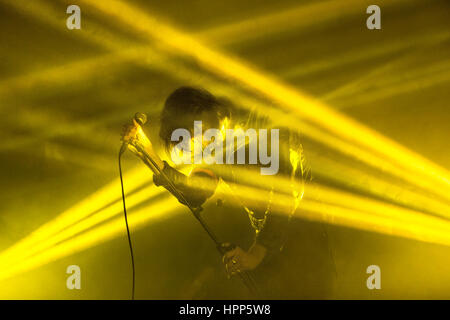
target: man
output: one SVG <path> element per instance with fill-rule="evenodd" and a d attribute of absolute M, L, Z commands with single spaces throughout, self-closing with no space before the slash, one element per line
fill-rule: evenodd
<path fill-rule="evenodd" d="M 227 160 L 225 164 L 196 164 L 190 174 L 185 175 L 158 156 L 151 143 L 144 135 L 140 135 L 135 125 L 125 127 L 123 139 L 130 143 L 130 149 L 140 157 L 144 158 L 134 146 L 138 144 L 143 148 L 153 161 L 147 164 L 154 172 L 154 183 L 171 191 L 171 185 L 160 175 L 161 171 L 183 195 L 177 199 L 182 203 L 198 208 L 214 194 L 219 183 L 226 183 L 235 195 L 240 207 L 248 216 L 255 233 L 253 244 L 247 250 L 237 247 L 227 252 L 223 257 L 226 270 L 230 276 L 243 271 L 249 271 L 256 277 L 266 298 L 289 298 L 329 297 L 327 282 L 330 274 L 328 248 L 324 237 L 323 226 L 311 225 L 303 221 L 299 227 L 297 219 L 292 219 L 304 194 L 305 183 L 310 179 L 310 172 L 305 166 L 303 151 L 298 135 L 285 128 L 276 129 L 280 138 L 275 142 L 276 135 L 271 137 L 269 152 L 279 151 L 276 176 L 261 175 L 261 168 L 265 166 L 260 160 L 251 164 L 235 164 L 240 150 L 250 157 L 251 136 L 243 143 L 232 144 L 232 150 L 224 150 Z M 167 99 L 161 114 L 161 123 L 159 135 L 168 150 L 173 156 L 178 141 L 173 141 L 173 134 L 176 130 L 183 129 L 195 137 L 194 121 L 202 121 L 202 132 L 215 127 L 225 131 L 230 128 L 268 129 L 269 120 L 241 110 L 226 100 L 217 98 L 205 90 L 191 87 L 181 87 L 173 92 Z M 315 227 L 313 234 L 321 234 L 314 242 L 299 243 L 294 240 L 287 240 L 289 231 L 301 232 L 303 237 L 308 236 Z M 287 242 L 288 256 L 283 249 Z M 315 270 L 320 270 L 320 275 L 314 275 Z M 203 144 L 200 149 L 201 154 L 205 149 Z M 261 134 L 252 138 L 262 139 Z M 308 287 L 307 282 L 312 279 L 312 283 Z M 304 251 L 305 247 L 314 249 Z"/>

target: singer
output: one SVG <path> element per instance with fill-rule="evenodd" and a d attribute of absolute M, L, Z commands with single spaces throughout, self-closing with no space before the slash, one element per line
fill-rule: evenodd
<path fill-rule="evenodd" d="M 132 152 L 144 159 L 139 149 L 143 149 L 152 160 L 151 164 L 144 160 L 154 173 L 153 179 L 156 186 L 164 187 L 170 192 L 170 188 L 158 172 L 163 172 L 183 195 L 182 199 L 178 198 L 181 203 L 185 201 L 195 207 L 200 206 L 214 194 L 219 182 L 227 183 L 238 199 L 243 213 L 247 214 L 255 234 L 253 244 L 247 249 L 237 247 L 224 254 L 223 261 L 229 277 L 243 271 L 248 271 L 254 274 L 263 292 L 263 297 L 276 299 L 327 298 L 331 297 L 334 280 L 334 262 L 329 250 L 325 226 L 319 223 L 310 223 L 295 217 L 296 210 L 301 210 L 301 201 L 305 192 L 305 188 L 311 180 L 311 173 L 307 166 L 299 135 L 286 128 L 279 128 L 279 169 L 276 176 L 286 183 L 280 183 L 267 176 L 260 175 L 261 163 L 240 165 L 234 164 L 196 164 L 189 175 L 184 174 L 159 157 L 150 141 L 143 132 L 141 127 L 133 119 L 133 123 L 124 127 L 122 138 Z M 199 88 L 181 87 L 176 90 L 167 98 L 161 114 L 159 135 L 170 155 L 177 142 L 172 140 L 172 133 L 178 129 L 186 129 L 194 136 L 192 124 L 196 121 L 202 121 L 204 131 L 213 128 L 227 129 L 234 128 L 270 129 L 270 119 L 252 112 L 244 111 L 226 99 L 216 97 L 205 90 Z M 258 200 L 248 196 L 249 184 L 258 190 Z M 235 153 L 241 148 L 248 149 L 248 143 L 236 145 Z"/>

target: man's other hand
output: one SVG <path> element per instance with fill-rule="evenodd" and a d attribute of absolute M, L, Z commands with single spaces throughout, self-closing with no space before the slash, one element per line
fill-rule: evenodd
<path fill-rule="evenodd" d="M 242 248 L 238 247 L 226 252 L 223 257 L 223 262 L 225 266 L 227 273 L 230 276 L 243 271 L 253 270 L 261 263 L 265 256 L 267 251 L 265 247 L 255 243 L 248 251 L 243 250 Z"/>

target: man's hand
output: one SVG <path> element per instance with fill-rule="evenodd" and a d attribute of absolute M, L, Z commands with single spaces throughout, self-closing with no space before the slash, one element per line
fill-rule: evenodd
<path fill-rule="evenodd" d="M 138 138 L 138 127 L 135 122 L 133 118 L 133 121 L 130 123 L 123 126 L 122 131 L 121 137 L 121 141 L 127 143 L 127 146 L 130 151 L 139 156 L 141 156 L 140 152 L 136 149 L 133 145 Z"/>
<path fill-rule="evenodd" d="M 223 262 L 225 266 L 228 276 L 234 275 L 242 271 L 246 271 L 255 269 L 262 261 L 266 254 L 266 248 L 260 245 L 255 243 L 248 251 L 245 251 L 239 247 L 237 247 L 225 253 L 223 257 Z"/>
<path fill-rule="evenodd" d="M 158 174 L 163 169 L 164 165 L 163 161 L 162 161 L 154 150 L 152 144 L 142 129 L 142 127 L 133 119 L 132 123 L 123 126 L 122 135 L 121 134 L 122 141 L 128 143 L 128 149 L 138 156 L 140 158 L 151 168 L 153 172 Z M 149 163 L 145 158 L 142 152 L 145 152 L 154 163 Z"/>
<path fill-rule="evenodd" d="M 127 124 L 123 126 L 122 130 L 121 139 L 124 143 L 125 142 L 129 143 L 138 138 L 138 134 L 139 124 L 138 125 L 134 119 L 133 118 L 132 122 Z"/>
<path fill-rule="evenodd" d="M 136 150 L 137 145 L 138 146 L 143 149 L 152 154 L 154 153 L 153 151 L 152 144 L 143 131 L 140 125 L 133 119 L 132 123 L 124 125 L 122 130 L 121 141 L 128 143 L 128 146 L 131 151 L 139 155 L 141 154 Z"/>

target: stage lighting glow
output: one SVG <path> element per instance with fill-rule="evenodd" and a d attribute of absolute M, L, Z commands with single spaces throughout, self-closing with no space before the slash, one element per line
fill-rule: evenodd
<path fill-rule="evenodd" d="M 0 281 L 23 272 L 31 270 L 66 256 L 69 256 L 86 249 L 125 234 L 123 217 L 118 217 L 95 228 L 89 230 L 68 240 L 52 246 L 40 253 L 18 262 L 13 261 L 0 271 Z M 156 202 L 149 207 L 144 207 L 134 212 L 130 213 L 128 221 L 132 231 L 136 231 L 142 226 L 151 221 L 153 222 L 170 217 L 176 214 L 175 208 L 178 203 L 175 198 L 169 197 Z"/>
<path fill-rule="evenodd" d="M 445 199 L 450 200 L 450 174 L 444 169 L 419 155 L 392 141 L 373 130 L 328 108 L 325 104 L 278 81 L 274 78 L 264 74 L 236 59 L 209 48 L 190 36 L 171 27 L 167 24 L 161 23 L 161 19 L 151 16 L 128 4 L 118 0 L 112 0 L 107 2 L 84 0 L 82 2 L 94 7 L 108 15 L 116 17 L 120 21 L 146 34 L 156 41 L 167 46 L 171 52 L 191 57 L 203 64 L 206 68 L 219 75 L 233 79 L 243 86 L 278 102 L 283 109 L 326 129 L 342 138 L 382 156 L 389 161 L 411 171 L 428 186 Z"/>
<path fill-rule="evenodd" d="M 92 194 L 69 209 L 59 215 L 54 219 L 41 226 L 28 236 L 4 251 L 0 255 L 0 264 L 7 264 L 13 261 L 17 258 L 20 258 L 37 248 L 48 240 L 64 230 L 72 230 L 69 228 L 76 228 L 75 224 L 88 217 L 94 215 L 83 224 L 89 224 L 89 221 L 96 221 L 98 216 L 92 214 L 102 212 L 110 212 L 111 208 L 114 208 L 114 203 L 120 203 L 120 189 L 118 189 L 118 180 L 115 180 L 98 191 Z M 132 191 L 150 182 L 151 175 L 141 167 L 130 171 L 124 175 L 127 190 Z"/>
<path fill-rule="evenodd" d="M 412 168 L 408 160 L 398 161 L 396 166 L 383 159 L 370 153 L 368 153 L 355 145 L 350 145 L 341 139 L 337 139 L 332 135 L 326 135 L 325 132 L 321 131 L 316 128 L 308 127 L 304 124 L 301 129 L 310 136 L 324 143 L 333 148 L 338 148 L 339 151 L 343 152 L 382 170 L 383 171 L 387 171 L 394 175 L 399 176 L 411 183 L 427 189 L 428 192 L 436 193 L 448 200 L 448 193 L 443 189 L 437 187 L 435 181 L 427 181 L 422 178 L 417 176 L 420 172 L 424 173 L 424 171 L 433 172 L 435 165 L 430 163 L 425 159 L 421 160 L 419 155 L 417 166 L 421 161 L 422 163 L 419 167 L 424 169 L 414 170 L 414 174 L 407 170 Z M 81 35 L 84 37 L 88 37 L 89 40 L 97 42 L 101 44 L 106 40 L 103 39 L 108 39 L 108 44 L 104 44 L 108 48 L 114 47 L 117 51 L 124 43 L 124 41 L 113 41 L 112 37 L 103 37 L 104 32 L 97 30 L 95 27 L 96 32 L 86 32 Z M 181 70 L 169 63 L 163 63 L 165 59 L 157 59 L 158 63 L 153 63 L 153 67 L 165 69 L 175 76 L 180 77 Z M 52 18 L 53 16 L 51 9 L 44 6 L 35 7 L 29 5 L 24 8 L 32 9 L 33 14 L 39 13 L 47 17 L 48 16 L 52 24 L 60 22 Z M 131 50 L 129 51 L 134 53 L 135 61 L 146 61 L 149 59 L 140 59 L 151 53 L 150 47 L 143 47 L 140 51 L 137 47 L 135 51 Z M 375 146 L 373 147 L 380 146 L 371 151 L 383 151 L 385 146 L 381 143 L 373 145 Z M 313 103 L 311 104 L 306 103 L 304 109 L 308 109 L 312 107 L 314 109 L 318 106 Z M 126 56 L 128 55 L 122 51 L 115 57 L 118 58 Z M 287 125 L 292 123 L 291 118 L 285 116 Z M 48 77 L 41 77 L 36 73 L 36 79 L 48 79 Z M 424 160 L 430 164 L 430 166 L 423 166 L 423 160 Z M 93 70 L 97 68 L 92 68 L 88 66 L 82 69 Z M 330 117 L 330 121 L 324 119 L 330 123 L 334 123 L 334 119 Z M 141 14 L 140 17 L 147 21 L 147 17 Z M 193 73 L 186 75 L 189 80 Z M 340 131 L 346 131 L 345 127 L 341 127 Z M 191 39 L 186 36 L 180 38 L 183 39 Z M 190 54 L 192 50 L 196 48 L 191 49 L 186 53 Z M 445 178 L 440 180 L 444 182 L 448 180 Z M 355 133 L 354 137 L 359 137 L 359 135 Z M 409 154 L 411 153 L 406 150 L 402 150 Z M 438 176 L 433 173 L 428 178 L 431 176 Z M 116 9 L 114 14 L 119 14 Z M 151 24 L 156 21 L 150 20 Z M 398 153 L 391 153 L 395 156 Z M 269 110 L 267 114 L 272 114 Z M 175 31 L 171 29 L 167 29 L 170 31 Z M 132 12 L 136 11 L 131 8 Z M 102 38 L 98 36 L 102 34 Z M 200 46 L 200 50 L 204 47 Z M 179 37 L 174 39 L 180 39 Z M 389 154 L 387 151 L 385 154 Z"/>
<path fill-rule="evenodd" d="M 151 16 L 124 2 L 113 0 L 107 2 L 83 0 L 88 4 L 149 36 L 158 46 L 158 52 L 151 46 L 133 47 L 126 51 L 127 43 L 116 37 L 106 37 L 89 32 L 81 33 L 87 39 L 116 52 L 104 56 L 73 63 L 69 70 L 66 66 L 44 71 L 40 70 L 30 75 L 1 83 L 0 94 L 7 94 L 32 87 L 43 80 L 55 84 L 66 81 L 66 73 L 71 70 L 80 81 L 95 73 L 101 61 L 112 65 L 128 59 L 156 69 L 161 69 L 177 78 L 191 79 L 195 73 L 163 56 L 161 52 L 193 58 L 220 78 L 237 82 L 242 90 L 235 90 L 217 80 L 205 81 L 205 87 L 217 88 L 241 101 L 249 101 L 249 107 L 255 107 L 276 119 L 280 123 L 295 129 L 301 127 L 304 133 L 322 143 L 384 172 L 400 178 L 414 186 L 427 190 L 416 197 L 417 192 L 403 191 L 402 195 L 412 207 L 427 208 L 431 212 L 446 217 L 450 217 L 447 203 L 450 198 L 450 176 L 448 171 L 376 132 L 334 111 L 322 102 L 282 83 L 277 79 L 261 72 L 245 63 L 206 46 L 194 38 L 163 23 L 159 18 Z M 52 220 L 0 254 L 0 264 L 8 267 L 0 271 L 0 279 L 4 279 L 96 245 L 120 235 L 123 231 L 123 217 L 114 217 L 119 214 L 120 197 L 117 180 Z M 450 245 L 449 224 L 446 220 L 428 215 L 418 209 L 412 210 L 320 186 L 306 194 L 300 205 L 300 214 L 303 218 L 427 242 Z M 147 223 L 174 214 L 178 205 L 175 199 L 155 199 L 155 203 L 148 208 L 139 210 L 130 216 L 131 227 L 142 227 Z M 389 190 L 401 190 L 401 186 L 396 185 L 396 189 L 387 189 L 392 184 L 390 180 L 372 179 L 369 191 L 386 199 L 396 200 Z M 149 182 L 150 174 L 142 169 L 137 169 L 124 178 L 127 190 L 134 190 Z M 128 197 L 130 206 L 138 205 L 151 195 L 162 194 L 161 189 L 146 195 L 144 189 Z M 280 189 L 286 189 L 286 194 L 279 197 L 278 205 L 283 206 L 285 200 L 292 199 L 292 181 L 279 180 Z M 261 197 L 260 186 L 253 186 L 244 194 L 258 206 L 266 200 Z M 279 111 L 249 96 L 261 96 L 276 101 Z M 448 79 L 448 75 L 443 72 L 436 77 L 422 80 L 424 85 Z M 409 83 L 380 93 L 387 95 L 412 88 Z M 61 23 L 47 11 L 38 11 L 44 20 Z M 263 184 L 265 180 L 243 173 L 243 178 Z M 218 32 L 235 32 L 240 26 L 236 25 Z M 293 120 L 303 121 L 301 126 L 293 124 Z M 358 99 L 374 99 L 375 94 Z M 34 8 L 32 3 L 25 8 Z M 433 195 L 438 195 L 440 200 L 435 199 Z M 291 154 L 294 159 L 299 155 Z"/>
<path fill-rule="evenodd" d="M 308 191 L 300 204 L 297 217 L 369 231 L 416 240 L 446 245 L 450 245 L 450 222 L 418 212 L 340 191 L 318 185 L 309 185 Z M 78 235 L 69 238 L 76 233 L 69 232 L 65 241 L 62 236 L 59 243 L 48 242 L 49 248 L 29 257 L 17 261 L 13 260 L 21 255 L 10 254 L 11 261 L 0 273 L 0 279 L 4 279 L 40 266 L 99 244 L 118 236 L 123 230 L 123 217 L 117 217 L 112 220 L 81 232 L 84 228 L 92 225 L 74 225 Z M 148 207 L 138 209 L 135 213 L 130 214 L 130 224 L 133 229 L 143 226 L 147 223 L 156 219 L 172 216 L 180 206 L 174 197 L 170 197 L 156 201 Z M 266 206 L 267 199 L 263 190 L 265 184 L 258 183 L 258 187 L 240 184 L 229 188 L 219 188 L 218 192 L 227 202 L 240 207 L 240 202 L 232 201 L 235 196 L 230 190 L 238 188 L 246 202 L 257 208 Z M 271 205 L 275 212 L 290 214 L 292 207 L 291 181 L 287 178 L 271 177 L 272 181 L 266 183 L 276 182 L 279 187 L 273 198 Z M 245 181 L 254 181 L 255 172 L 243 171 L 238 174 Z M 209 184 L 199 183 L 207 189 Z M 14 250 L 27 250 L 24 247 L 20 248 Z"/>

